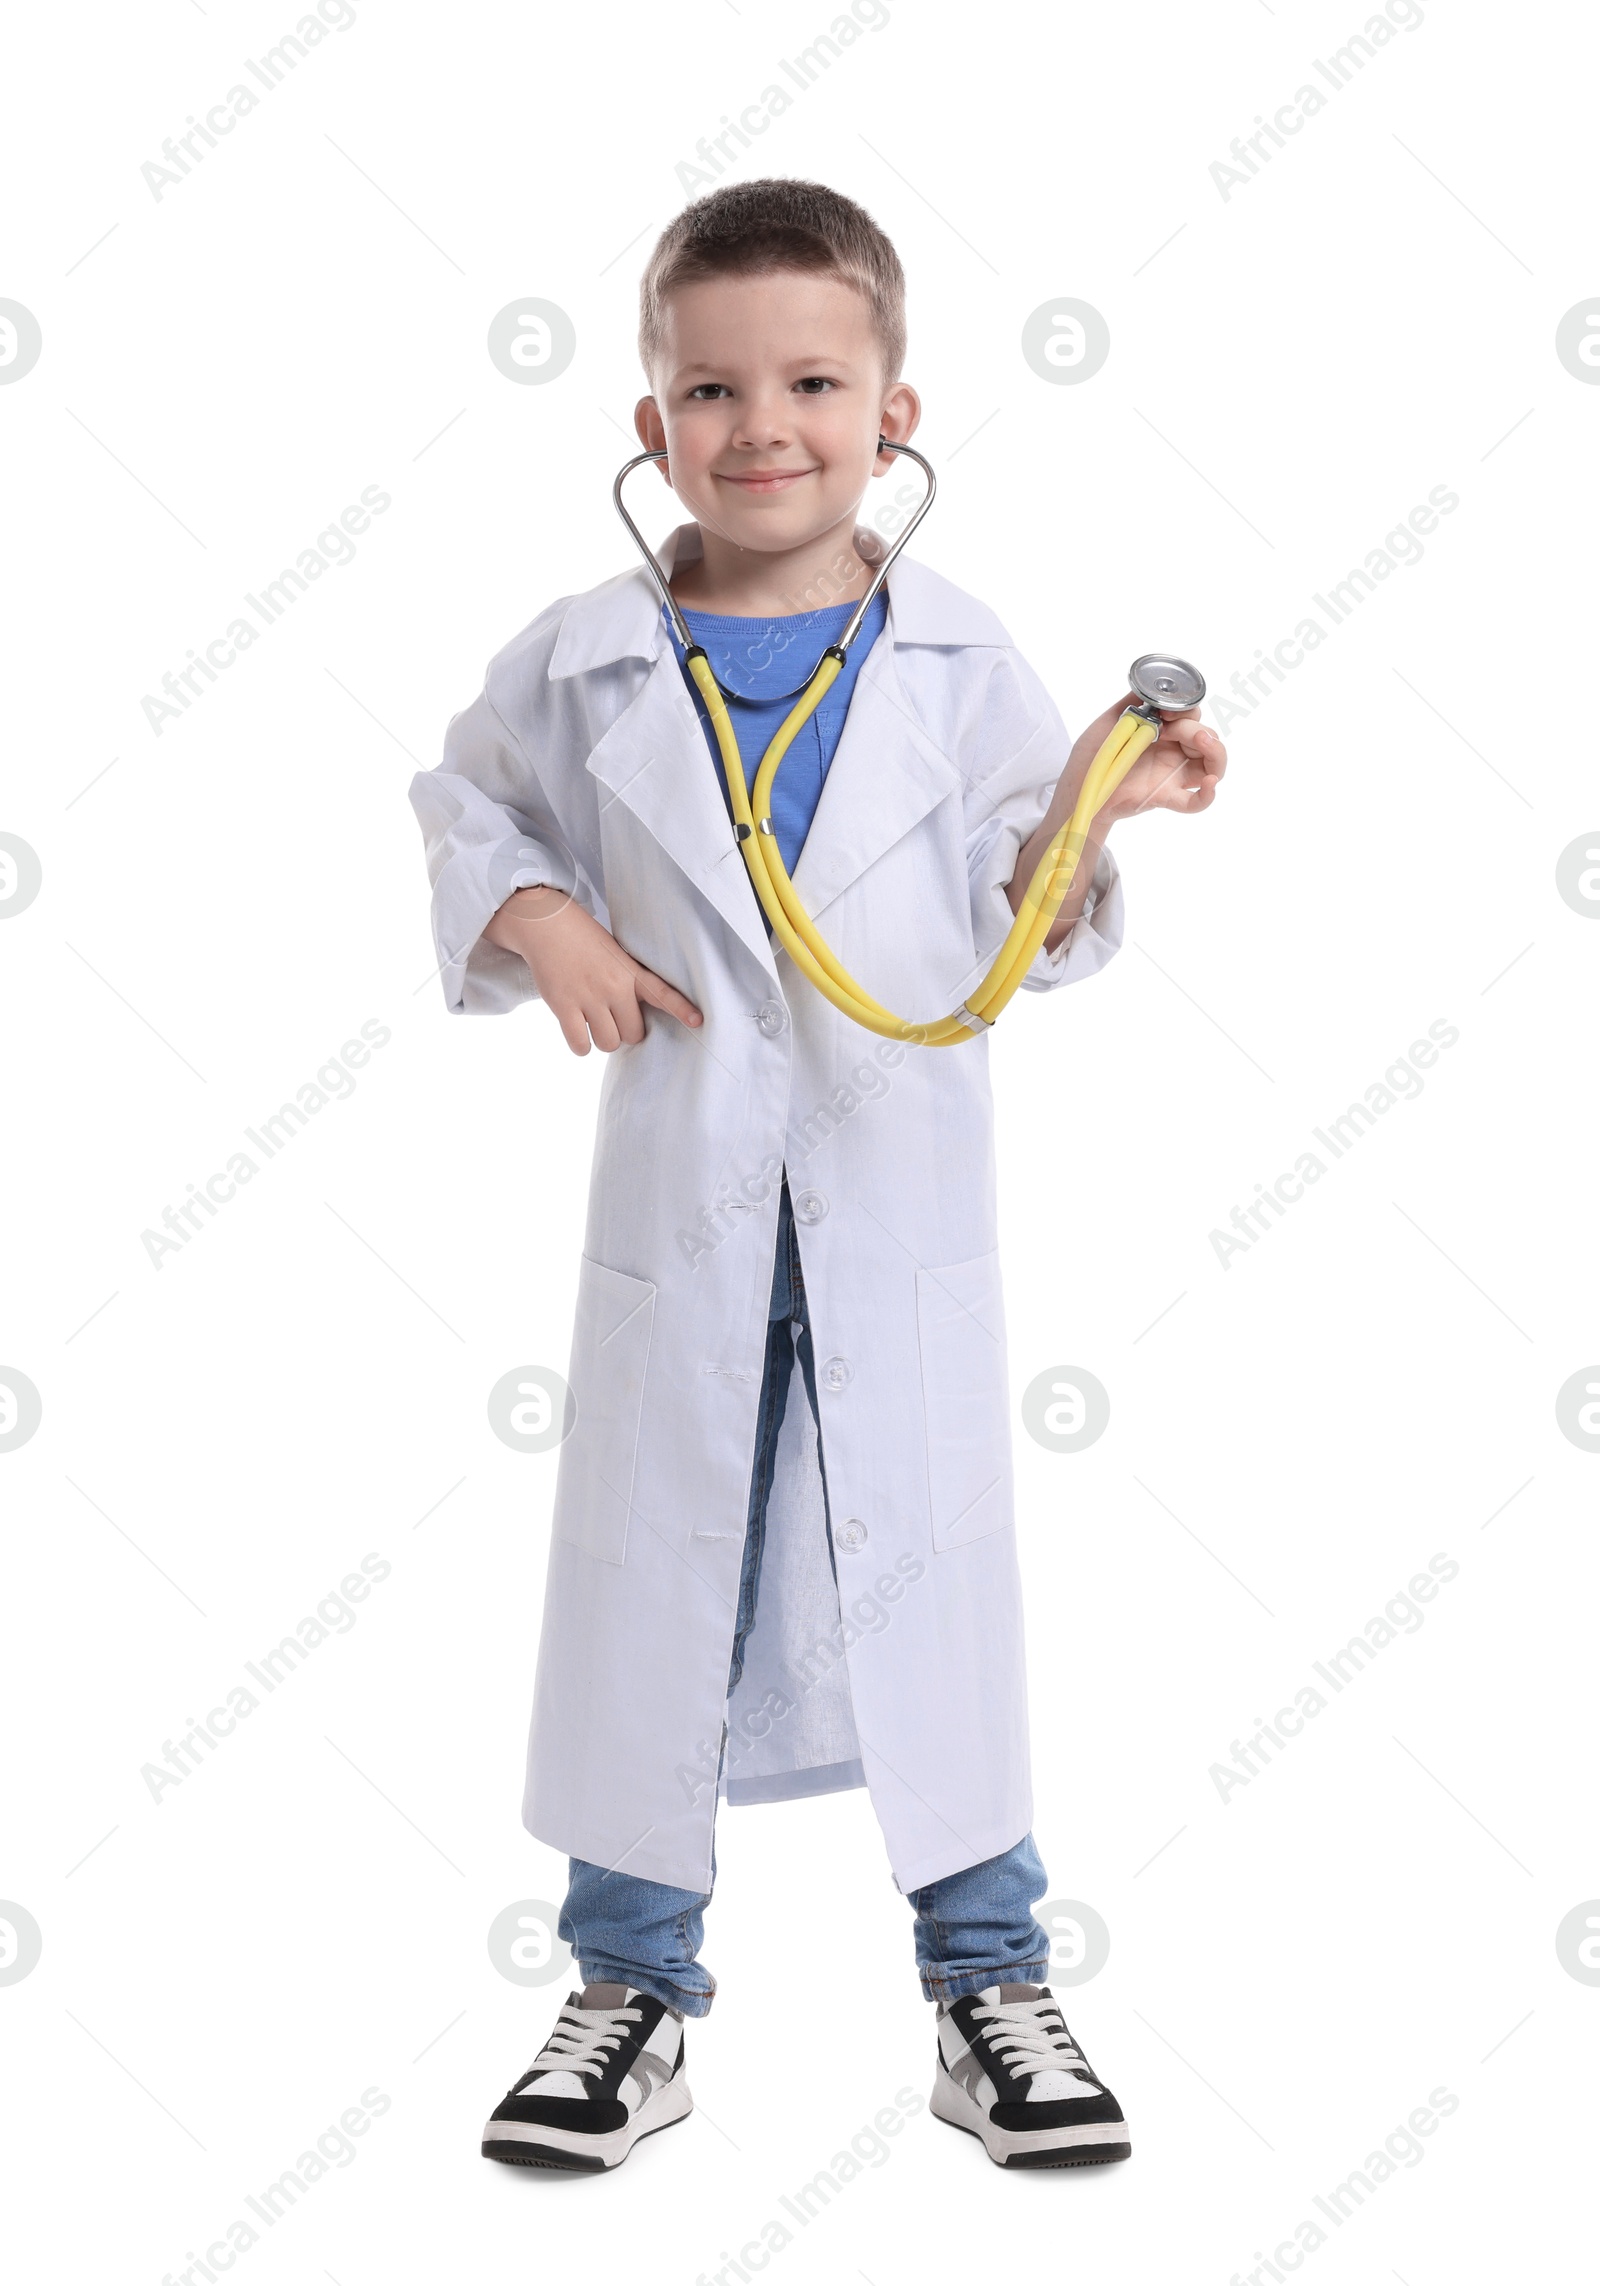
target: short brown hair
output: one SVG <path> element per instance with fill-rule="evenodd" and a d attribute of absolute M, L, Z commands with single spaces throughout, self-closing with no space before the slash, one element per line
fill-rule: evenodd
<path fill-rule="evenodd" d="M 661 234 L 642 277 L 639 352 L 648 376 L 661 348 L 665 297 L 679 285 L 718 276 L 753 275 L 785 270 L 826 274 L 860 291 L 866 299 L 884 357 L 886 382 L 898 380 L 906 352 L 905 279 L 892 242 L 862 207 L 825 185 L 797 179 L 772 178 L 723 186 L 687 206 Z"/>

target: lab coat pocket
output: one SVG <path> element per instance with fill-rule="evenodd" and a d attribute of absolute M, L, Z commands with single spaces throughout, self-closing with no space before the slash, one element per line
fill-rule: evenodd
<path fill-rule="evenodd" d="M 603 1560 L 620 1565 L 624 1560 L 656 1293 L 654 1284 L 582 1258 L 569 1375 L 575 1410 L 575 1423 L 561 1450 L 553 1523 L 554 1535 Z"/>
<path fill-rule="evenodd" d="M 993 1252 L 960 1264 L 917 1272 L 918 1334 L 926 1429 L 932 1541 L 935 1552 L 960 1547 L 1009 1525 L 1012 1520 L 1012 1464 L 1004 1324 L 998 1252 Z"/>

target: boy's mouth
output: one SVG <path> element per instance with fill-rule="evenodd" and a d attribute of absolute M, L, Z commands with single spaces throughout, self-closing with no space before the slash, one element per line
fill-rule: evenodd
<path fill-rule="evenodd" d="M 778 493 L 806 477 L 819 472 L 813 468 L 798 469 L 770 469 L 724 475 L 718 480 L 735 485 L 751 493 Z"/>

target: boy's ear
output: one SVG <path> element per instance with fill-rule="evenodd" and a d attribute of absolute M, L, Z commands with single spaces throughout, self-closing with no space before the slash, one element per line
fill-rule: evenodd
<path fill-rule="evenodd" d="M 879 433 L 895 443 L 908 442 L 919 425 L 921 412 L 920 400 L 915 390 L 903 382 L 898 382 L 887 392 L 879 421 Z M 879 453 L 876 458 L 874 474 L 881 475 L 894 465 L 898 456 L 892 453 Z"/>
<path fill-rule="evenodd" d="M 666 447 L 664 424 L 653 396 L 647 395 L 639 400 L 635 407 L 634 418 L 636 433 L 644 447 L 650 451 L 660 451 Z M 658 463 L 665 478 L 666 463 Z"/>

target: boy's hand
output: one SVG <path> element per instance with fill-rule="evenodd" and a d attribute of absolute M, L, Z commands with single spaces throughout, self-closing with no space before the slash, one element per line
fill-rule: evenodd
<path fill-rule="evenodd" d="M 495 914 L 483 933 L 490 942 L 520 956 L 527 963 L 542 998 L 551 1008 L 573 1053 L 587 1055 L 591 1043 L 606 1052 L 644 1040 L 646 1006 L 656 1007 L 692 1028 L 702 1025 L 702 1014 L 685 996 L 628 955 L 609 932 L 560 890 L 540 888 L 517 891 Z"/>
<path fill-rule="evenodd" d="M 1147 749 L 1093 819 L 1073 883 L 1044 942 L 1046 951 L 1054 951 L 1070 932 L 1082 912 L 1100 852 L 1115 820 L 1152 808 L 1167 808 L 1191 815 L 1209 807 L 1226 767 L 1226 749 L 1217 733 L 1200 722 L 1197 708 L 1165 719 L 1158 740 Z M 1021 850 L 1007 893 L 1015 912 L 1050 841 L 1071 815 L 1091 762 L 1132 697 L 1124 693 L 1081 733 L 1057 784 L 1044 819 Z"/>
<path fill-rule="evenodd" d="M 1200 722 L 1198 708 L 1165 719 L 1158 740 L 1146 750 L 1096 817 L 1097 830 L 1149 808 L 1165 808 L 1194 815 L 1210 806 L 1227 764 L 1226 748 L 1216 732 Z M 1079 786 L 1095 753 L 1130 700 L 1125 694 L 1093 722 L 1075 743 L 1067 775 L 1075 788 Z"/>

